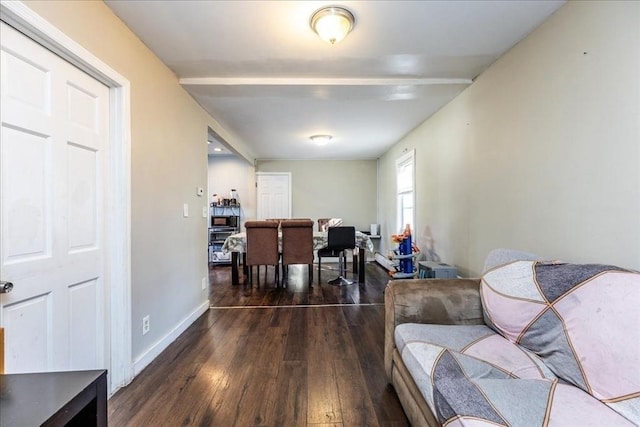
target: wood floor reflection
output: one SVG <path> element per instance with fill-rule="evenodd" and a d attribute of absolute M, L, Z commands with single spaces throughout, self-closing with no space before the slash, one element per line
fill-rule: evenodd
<path fill-rule="evenodd" d="M 240 273 L 240 285 L 231 286 L 231 266 L 213 266 L 210 270 L 210 302 L 213 307 L 222 307 L 246 305 L 251 306 L 313 305 L 334 304 L 384 304 L 384 289 L 389 279 L 388 273 L 376 263 L 370 262 L 365 265 L 365 283 L 357 283 L 347 286 L 334 286 L 326 283 L 338 275 L 337 264 L 323 264 L 320 281 L 317 272 L 317 265 L 314 265 L 313 286 L 309 290 L 306 266 L 298 265 L 289 266 L 288 286 L 279 288 L 275 283 L 275 272 L 274 267 L 268 267 L 265 282 L 265 267 L 261 267 L 259 286 L 254 269 L 253 283 L 249 284 L 244 276 Z M 346 277 L 350 280 L 357 281 L 357 276 L 350 268 Z"/>
<path fill-rule="evenodd" d="M 311 291 L 306 283 L 306 267 L 291 267 L 288 288 L 276 288 L 271 270 L 271 282 L 231 286 L 230 267 L 220 266 L 211 269 L 211 309 L 196 321 L 128 386 L 109 400 L 109 425 L 114 426 L 409 426 L 393 388 L 387 384 L 383 366 L 384 317 L 383 290 L 387 280 L 386 271 L 374 264 L 367 264 L 366 283 L 341 288 L 317 283 L 316 271 Z M 326 282 L 337 273 L 328 269 L 321 279 Z"/>

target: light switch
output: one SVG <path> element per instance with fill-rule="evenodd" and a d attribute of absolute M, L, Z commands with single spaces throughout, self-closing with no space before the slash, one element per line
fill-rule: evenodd
<path fill-rule="evenodd" d="M 184 203 L 183 208 L 183 217 L 185 217 L 185 218 L 189 216 L 189 205 L 186 203 Z"/>
<path fill-rule="evenodd" d="M 208 214 L 208 210 L 207 206 L 203 206 L 202 211 L 202 216 L 203 218 L 207 218 Z"/>

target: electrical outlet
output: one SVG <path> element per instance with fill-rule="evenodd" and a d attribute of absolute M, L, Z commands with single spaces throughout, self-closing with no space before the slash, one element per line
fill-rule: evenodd
<path fill-rule="evenodd" d="M 201 289 L 204 290 L 206 289 L 207 283 L 207 278 L 205 277 L 203 277 L 201 283 Z"/>
<path fill-rule="evenodd" d="M 148 315 L 144 317 L 143 316 L 142 325 L 142 334 L 145 335 L 149 332 L 150 328 L 150 316 Z"/>
<path fill-rule="evenodd" d="M 207 218 L 208 216 L 208 208 L 207 206 L 203 206 L 202 211 L 202 216 L 203 218 Z"/>

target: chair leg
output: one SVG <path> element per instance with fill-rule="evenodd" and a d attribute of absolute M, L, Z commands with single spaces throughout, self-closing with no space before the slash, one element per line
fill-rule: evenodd
<path fill-rule="evenodd" d="M 287 286 L 288 286 L 288 265 L 284 265 L 283 263 L 282 268 L 282 277 L 281 281 L 282 285 L 283 288 Z"/>
<path fill-rule="evenodd" d="M 322 282 L 321 275 L 321 258 L 319 255 L 318 260 L 318 280 L 320 284 Z"/>
<path fill-rule="evenodd" d="M 354 274 L 356 274 L 358 273 L 359 261 L 359 254 L 357 248 L 356 248 L 352 250 L 352 269 Z"/>
<path fill-rule="evenodd" d="M 343 259 L 342 268 L 342 273 L 340 273 L 344 276 L 346 274 L 347 266 L 348 268 L 347 259 L 346 250 L 343 250 L 342 253 L 342 261 Z"/>
<path fill-rule="evenodd" d="M 346 251 L 347 250 L 343 251 L 343 272 L 341 284 L 344 285 L 350 285 L 354 282 L 346 278 L 348 268 L 347 263 L 347 255 Z"/>
<path fill-rule="evenodd" d="M 313 280 L 313 264 L 308 264 L 308 270 L 309 284 L 309 288 L 313 287 L 312 286 Z"/>
<path fill-rule="evenodd" d="M 280 267 L 279 263 L 274 266 L 275 270 L 275 282 L 276 288 L 279 288 L 280 286 Z"/>
<path fill-rule="evenodd" d="M 344 250 L 339 253 L 339 277 L 336 278 L 329 281 L 328 284 L 338 286 L 351 285 L 353 282 L 345 278 L 344 275 L 346 271 L 346 255 Z"/>

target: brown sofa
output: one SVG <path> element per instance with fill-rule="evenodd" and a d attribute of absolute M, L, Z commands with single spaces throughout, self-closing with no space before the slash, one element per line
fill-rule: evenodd
<path fill-rule="evenodd" d="M 455 324 L 480 325 L 484 323 L 479 291 L 480 279 L 423 279 L 419 280 L 400 280 L 390 281 L 385 291 L 385 344 L 384 353 L 386 374 L 394 388 L 409 420 L 413 426 L 440 426 L 421 394 L 403 362 L 395 345 L 394 334 L 396 326 L 405 323 L 422 323 L 451 325 Z"/>

